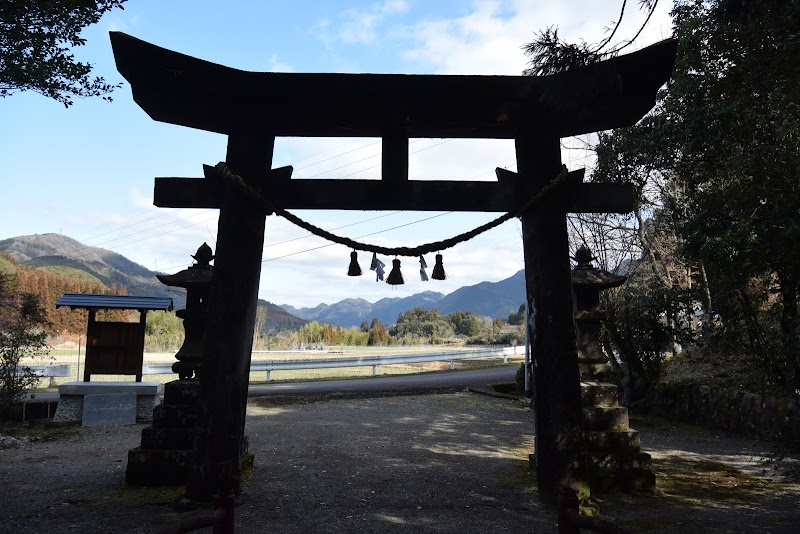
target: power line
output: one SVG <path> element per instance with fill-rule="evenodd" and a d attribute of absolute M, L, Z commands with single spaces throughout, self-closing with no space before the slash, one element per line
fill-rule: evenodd
<path fill-rule="evenodd" d="M 328 231 L 333 231 L 349 227 L 394 215 L 402 211 L 395 211 L 389 213 L 367 219 L 351 223 L 334 228 L 333 228 Z M 269 244 L 264 246 L 263 249 L 287 243 L 299 240 L 308 238 L 314 236 L 313 232 L 306 235 L 282 241 Z"/>
<path fill-rule="evenodd" d="M 120 240 L 145 232 L 151 231 L 155 229 L 162 228 L 167 225 L 175 223 L 201 215 L 202 215 L 214 210 L 209 209 L 198 213 L 193 214 L 188 217 L 184 219 L 174 220 L 161 225 L 154 228 L 149 228 L 131 233 L 96 244 L 95 246 L 99 246 L 105 244 Z"/>
<path fill-rule="evenodd" d="M 181 210 L 183 208 L 177 208 L 177 209 L 147 218 L 136 222 L 101 233 L 90 237 L 84 238 L 80 238 L 80 240 L 85 241 L 91 240 L 120 230 L 158 218 L 162 217 Z"/>
<path fill-rule="evenodd" d="M 136 243 L 171 233 L 172 232 L 184 229 L 211 221 L 213 218 L 177 228 L 175 228 L 161 233 L 146 237 L 126 243 L 119 245 L 117 245 L 113 248 L 120 248 Z"/>
<path fill-rule="evenodd" d="M 315 153 L 295 161 L 294 164 L 310 159 L 322 154 L 350 145 L 359 141 L 359 139 L 357 138 L 349 141 L 345 143 L 340 144 L 322 151 Z"/>
<path fill-rule="evenodd" d="M 163 217 L 182 210 L 184 208 L 179 208 L 156 215 L 119 227 L 85 238 L 79 237 L 80 241 L 85 242 L 128 228 L 156 219 Z M 310 155 L 297 161 L 298 162 L 307 160 L 317 156 L 349 145 L 358 141 L 353 140 Z M 344 153 L 333 156 L 322 161 L 327 161 L 367 147 L 382 142 L 379 140 Z M 142 232 L 135 232 L 118 237 L 119 240 Z M 116 239 L 105 241 L 92 246 L 97 246 L 115 241 Z M 302 168 L 306 168 L 318 164 L 315 163 Z"/>
<path fill-rule="evenodd" d="M 300 168 L 296 169 L 297 171 L 309 168 L 314 166 L 351 153 L 383 142 L 379 140 L 368 144 L 330 157 Z M 305 158 L 299 161 L 302 161 L 314 156 L 309 156 L 309 158 Z"/>
<path fill-rule="evenodd" d="M 440 145 L 452 141 L 452 139 L 446 139 L 446 140 L 430 146 L 409 153 L 409 156 Z M 380 167 L 383 164 L 378 164 L 352 173 L 341 177 L 342 178 L 346 178 L 352 176 L 356 174 Z M 369 159 L 368 157 L 363 159 Z M 413 142 L 420 141 L 417 140 Z M 362 159 L 358 161 L 363 161 Z M 358 163 L 357 161 L 353 163 Z M 346 165 L 342 167 L 346 167 Z"/>
<path fill-rule="evenodd" d="M 440 217 L 454 213 L 451 211 L 421 219 L 400 225 L 359 236 L 353 239 L 360 239 L 379 234 L 396 229 L 409 226 Z M 324 245 L 275 257 L 262 260 L 263 263 L 296 255 L 336 245 L 339 245 L 336 243 L 330 243 L 325 245 Z"/>

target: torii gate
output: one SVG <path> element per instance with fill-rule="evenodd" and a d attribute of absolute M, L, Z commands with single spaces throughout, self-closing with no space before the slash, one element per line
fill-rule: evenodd
<path fill-rule="evenodd" d="M 285 209 L 409 210 L 513 212 L 555 178 L 562 168 L 559 138 L 632 125 L 654 106 L 657 91 L 670 77 L 678 43 L 668 40 L 628 55 L 546 77 L 273 73 L 244 72 L 173 52 L 118 32 L 110 33 L 118 70 L 131 84 L 134 99 L 152 119 L 228 135 L 226 162 L 229 168 L 276 206 Z M 535 371 L 535 447 L 539 493 L 546 502 L 555 502 L 558 489 L 585 481 L 580 453 L 581 406 L 566 219 L 567 212 L 627 212 L 633 209 L 632 189 L 623 184 L 582 183 L 583 171 L 570 173 L 567 186 L 559 189 L 547 202 L 521 213 L 529 320 Z M 202 381 L 201 413 L 193 454 L 208 484 L 227 491 L 238 486 L 240 453 L 244 431 L 250 359 L 265 228 L 266 211 L 210 174 L 207 178 L 156 178 L 154 204 L 160 207 L 220 208 L 215 267 L 205 346 L 214 380 Z M 498 170 L 498 182 L 408 181 L 408 141 L 424 137 L 515 139 L 518 173 Z M 345 180 L 291 180 L 291 168 L 271 169 L 276 136 L 333 137 L 379 137 L 383 140 L 381 181 Z"/>

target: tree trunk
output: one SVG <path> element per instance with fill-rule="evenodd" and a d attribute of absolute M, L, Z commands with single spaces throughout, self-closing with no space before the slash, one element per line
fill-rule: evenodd
<path fill-rule="evenodd" d="M 776 356 L 773 346 L 766 334 L 758 318 L 758 311 L 745 290 L 740 288 L 735 292 L 739 300 L 747 329 L 747 338 L 750 343 L 750 347 L 765 371 L 769 374 L 774 373 L 777 377 L 781 386 L 787 386 L 787 381 L 784 372 L 785 366 L 781 365 Z"/>
<path fill-rule="evenodd" d="M 783 345 L 786 355 L 786 371 L 787 385 L 792 389 L 800 389 L 800 350 L 798 337 L 800 330 L 798 323 L 798 283 L 790 274 L 778 273 L 781 290 L 782 304 L 780 324 Z"/>
<path fill-rule="evenodd" d="M 623 375 L 623 394 L 622 405 L 628 406 L 644 397 L 650 389 L 651 385 L 648 380 L 646 371 L 643 364 L 635 350 L 624 341 L 616 326 L 614 313 L 612 311 L 604 325 L 604 329 L 610 339 L 612 344 L 617 348 L 622 363 Z"/>
<path fill-rule="evenodd" d="M 705 309 L 705 312 L 703 320 L 703 333 L 704 335 L 712 333 L 716 328 L 711 291 L 704 262 L 700 261 L 699 265 L 703 288 L 703 305 Z"/>

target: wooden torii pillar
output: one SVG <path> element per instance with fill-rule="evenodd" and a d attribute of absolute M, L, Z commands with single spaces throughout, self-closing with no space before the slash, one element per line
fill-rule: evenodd
<path fill-rule="evenodd" d="M 173 52 L 117 32 L 110 33 L 118 69 L 131 84 L 134 100 L 155 120 L 228 135 L 227 166 L 249 186 L 281 209 L 321 209 L 516 212 L 561 172 L 559 138 L 634 124 L 655 104 L 656 91 L 670 76 L 678 43 L 670 40 L 626 56 L 548 77 L 258 73 L 240 71 Z M 204 372 L 200 415 L 194 447 L 195 472 L 189 486 L 190 497 L 210 497 L 214 489 L 227 490 L 238 488 L 251 350 L 264 235 L 265 210 L 241 191 L 222 181 L 214 168 L 205 167 L 205 178 L 157 178 L 153 202 L 160 207 L 220 208 L 215 267 L 215 283 L 211 292 L 205 350 L 211 357 Z M 582 183 L 583 170 L 570 173 L 565 184 L 544 202 L 522 213 L 527 298 L 530 308 L 536 394 L 536 452 L 540 496 L 553 504 L 561 487 L 581 485 L 585 481 L 580 454 L 580 393 L 565 215 L 569 212 L 626 212 L 632 210 L 632 190 L 624 184 Z M 270 169 L 276 136 L 327 136 L 380 137 L 383 142 L 382 180 L 291 180 L 292 168 Z M 408 180 L 408 144 L 411 137 L 515 139 L 519 173 L 497 170 L 498 182 L 416 181 Z"/>

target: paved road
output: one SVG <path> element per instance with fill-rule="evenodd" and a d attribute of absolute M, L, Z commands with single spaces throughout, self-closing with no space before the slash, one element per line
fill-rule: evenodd
<path fill-rule="evenodd" d="M 398 375 L 359 379 L 327 381 L 261 384 L 249 385 L 249 396 L 292 395 L 307 395 L 354 392 L 385 391 L 419 391 L 474 386 L 514 381 L 518 365 L 509 365 L 500 367 L 461 371 L 447 371 L 407 375 Z M 58 401 L 58 392 L 44 392 L 33 395 L 37 401 Z"/>
<path fill-rule="evenodd" d="M 379 391 L 414 391 L 483 385 L 487 384 L 514 381 L 518 365 L 509 365 L 501 367 L 461 371 L 448 371 L 409 375 L 398 375 L 360 379 L 310 382 L 299 382 L 249 385 L 249 396 L 292 395 Z"/>

